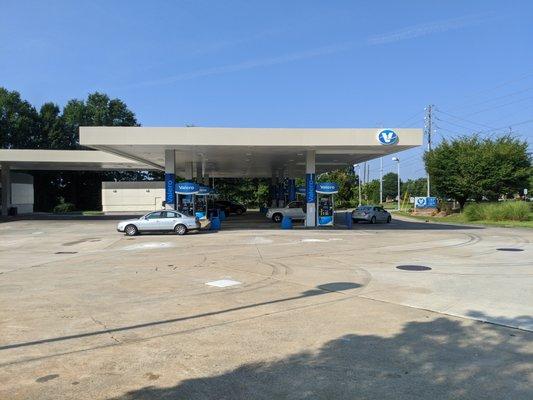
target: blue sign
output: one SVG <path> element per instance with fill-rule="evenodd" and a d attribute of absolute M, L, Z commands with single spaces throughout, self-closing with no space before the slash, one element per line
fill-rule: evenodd
<path fill-rule="evenodd" d="M 315 183 L 315 174 L 306 174 L 306 203 L 314 203 L 316 200 L 316 195 L 315 188 L 316 190 Z"/>
<path fill-rule="evenodd" d="M 178 182 L 175 187 L 176 187 L 175 192 L 176 190 L 176 193 L 184 195 L 197 194 L 199 190 L 199 187 L 197 183 L 193 182 Z"/>
<path fill-rule="evenodd" d="M 339 187 L 338 189 L 338 184 L 334 182 L 321 182 L 316 184 L 316 191 L 317 193 L 326 194 L 333 194 L 338 193 Z"/>
<path fill-rule="evenodd" d="M 174 204 L 175 198 L 175 174 L 171 173 L 165 173 L 165 202 L 168 204 Z"/>
<path fill-rule="evenodd" d="M 436 208 L 438 203 L 436 197 L 415 197 L 415 208 Z"/>
<path fill-rule="evenodd" d="M 199 186 L 197 195 L 207 195 L 212 194 L 213 190 L 209 187 L 205 186 Z"/>
<path fill-rule="evenodd" d="M 380 131 L 377 136 L 378 141 L 383 145 L 393 145 L 398 143 L 399 139 L 397 133 L 392 130 L 388 129 L 387 129 Z"/>

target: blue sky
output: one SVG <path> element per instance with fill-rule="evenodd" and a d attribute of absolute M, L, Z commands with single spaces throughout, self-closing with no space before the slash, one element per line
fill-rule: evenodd
<path fill-rule="evenodd" d="M 533 142 L 533 1 L 358 1 L 209 1 L 203 0 L 173 1 L 21 1 L 1 0 L 0 31 L 0 85 L 20 92 L 23 97 L 37 106 L 48 100 L 63 105 L 71 98 L 85 98 L 88 93 L 97 90 L 124 100 L 145 126 L 182 126 L 186 124 L 205 126 L 291 127 L 423 127 L 424 108 L 430 103 L 436 106 L 437 128 L 435 140 L 480 130 L 483 135 L 495 135 L 510 130 Z M 420 149 L 401 153 L 403 177 L 424 176 Z M 371 163 L 371 178 L 378 175 L 378 161 Z M 395 168 L 388 157 L 384 162 L 386 172 Z"/>

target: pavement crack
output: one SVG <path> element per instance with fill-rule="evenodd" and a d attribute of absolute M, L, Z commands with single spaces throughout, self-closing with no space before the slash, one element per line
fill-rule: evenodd
<path fill-rule="evenodd" d="M 108 331 L 109 329 L 105 323 L 96 319 L 92 316 L 90 316 L 91 320 L 96 324 L 104 328 L 105 331 Z M 117 339 L 111 334 L 110 333 L 109 337 L 117 343 L 122 343 Z"/>

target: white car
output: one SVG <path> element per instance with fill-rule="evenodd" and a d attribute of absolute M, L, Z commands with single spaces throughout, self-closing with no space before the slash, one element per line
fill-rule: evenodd
<path fill-rule="evenodd" d="M 117 226 L 117 230 L 124 233 L 129 236 L 134 236 L 141 232 L 172 231 L 179 235 L 185 235 L 188 231 L 200 229 L 200 223 L 197 217 L 188 216 L 175 211 L 163 210 L 149 213 L 137 219 L 132 219 L 119 222 Z"/>
<path fill-rule="evenodd" d="M 305 203 L 301 201 L 294 201 L 287 204 L 287 206 L 278 208 L 269 208 L 266 214 L 266 217 L 277 223 L 281 222 L 284 216 L 290 217 L 296 220 L 304 220 L 306 216 L 305 209 Z"/>

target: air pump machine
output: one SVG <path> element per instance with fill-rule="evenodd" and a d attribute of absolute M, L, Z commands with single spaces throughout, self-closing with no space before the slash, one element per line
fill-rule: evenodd
<path fill-rule="evenodd" d="M 317 226 L 334 226 L 334 196 L 338 191 L 338 184 L 333 182 L 320 182 L 316 184 L 316 194 L 317 192 L 316 200 L 316 216 Z"/>

